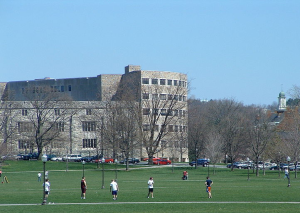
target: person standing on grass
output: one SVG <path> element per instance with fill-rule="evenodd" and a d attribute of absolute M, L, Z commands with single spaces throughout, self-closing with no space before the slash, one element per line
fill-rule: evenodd
<path fill-rule="evenodd" d="M 112 178 L 110 185 L 110 192 L 112 192 L 113 200 L 117 200 L 117 193 L 119 190 L 119 188 L 117 182 L 113 179 Z"/>
<path fill-rule="evenodd" d="M 290 179 L 289 178 L 289 172 L 288 168 L 285 168 L 285 174 L 284 178 Z"/>
<path fill-rule="evenodd" d="M 45 193 L 44 191 L 45 195 L 45 200 L 47 200 L 50 193 L 50 184 L 49 179 L 46 179 L 45 182 Z M 43 182 L 43 186 L 44 188 L 44 184 Z"/>
<path fill-rule="evenodd" d="M 147 197 L 149 198 L 150 193 L 153 199 L 154 198 L 153 194 L 154 186 L 153 188 L 154 182 L 153 177 L 150 177 L 149 181 L 148 179 L 148 196 Z"/>
<path fill-rule="evenodd" d="M 85 177 L 82 177 L 81 184 L 81 199 L 85 199 L 85 197 L 87 186 L 86 182 Z"/>
<path fill-rule="evenodd" d="M 206 191 L 208 194 L 208 198 L 212 198 L 211 191 L 211 186 L 213 183 L 212 179 L 211 181 L 209 177 L 207 177 L 207 180 L 205 182 L 206 187 Z"/>
<path fill-rule="evenodd" d="M 42 175 L 39 171 L 38 176 L 38 182 L 41 182 L 41 177 Z"/>

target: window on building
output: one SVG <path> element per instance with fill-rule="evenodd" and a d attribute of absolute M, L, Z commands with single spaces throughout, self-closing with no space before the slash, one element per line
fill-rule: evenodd
<path fill-rule="evenodd" d="M 173 99 L 173 95 L 172 94 L 168 94 L 168 100 L 172 100 Z"/>
<path fill-rule="evenodd" d="M 172 80 L 168 79 L 167 82 L 168 85 L 172 86 Z"/>
<path fill-rule="evenodd" d="M 177 102 L 179 98 L 179 96 L 178 95 L 174 95 L 174 98 Z"/>
<path fill-rule="evenodd" d="M 82 147 L 85 148 L 97 148 L 97 139 L 83 139 Z"/>
<path fill-rule="evenodd" d="M 23 132 L 32 132 L 34 130 L 33 125 L 31 122 L 18 122 L 18 130 L 20 133 Z"/>
<path fill-rule="evenodd" d="M 169 125 L 168 127 L 168 131 L 171 132 L 175 131 L 173 129 L 173 125 Z"/>
<path fill-rule="evenodd" d="M 161 147 L 163 148 L 167 148 L 167 141 L 163 140 L 161 140 Z"/>
<path fill-rule="evenodd" d="M 54 128 L 55 130 L 60 132 L 64 132 L 64 122 L 58 122 L 54 124 Z"/>
<path fill-rule="evenodd" d="M 157 85 L 158 83 L 158 79 L 152 79 L 152 84 Z"/>
<path fill-rule="evenodd" d="M 158 94 L 152 94 L 152 99 L 154 100 L 158 100 Z"/>
<path fill-rule="evenodd" d="M 27 149 L 30 150 L 33 148 L 32 143 L 29 142 L 31 141 L 25 140 L 19 140 L 18 143 L 18 148 L 21 149 L 25 149 L 25 153 Z"/>
<path fill-rule="evenodd" d="M 86 109 L 86 115 L 92 115 L 92 109 Z"/>
<path fill-rule="evenodd" d="M 142 84 L 149 84 L 149 78 L 142 78 Z"/>
<path fill-rule="evenodd" d="M 174 86 L 178 86 L 178 80 L 174 80 Z"/>
<path fill-rule="evenodd" d="M 159 113 L 163 116 L 166 116 L 167 114 L 167 109 L 161 109 L 161 113 Z"/>
<path fill-rule="evenodd" d="M 61 86 L 61 92 L 64 92 L 64 86 Z"/>
<path fill-rule="evenodd" d="M 72 91 L 72 89 L 71 85 L 68 85 L 68 91 Z"/>
<path fill-rule="evenodd" d="M 166 100 L 167 99 L 167 95 L 165 94 L 160 94 L 160 100 Z"/>
<path fill-rule="evenodd" d="M 169 109 L 167 110 L 168 116 L 172 116 L 173 114 L 173 110 L 171 109 Z"/>
<path fill-rule="evenodd" d="M 166 79 L 160 79 L 160 85 L 166 85 Z"/>
<path fill-rule="evenodd" d="M 179 101 L 182 101 L 182 95 L 179 95 Z"/>
<path fill-rule="evenodd" d="M 153 108 L 153 115 L 158 115 L 159 113 L 159 109 L 155 108 L 154 110 Z"/>
<path fill-rule="evenodd" d="M 60 86 L 54 86 L 54 92 L 60 92 L 59 87 Z"/>
<path fill-rule="evenodd" d="M 27 116 L 28 114 L 28 113 L 27 109 L 22 109 L 22 116 Z"/>
<path fill-rule="evenodd" d="M 182 110 L 179 110 L 179 117 L 182 117 Z"/>
<path fill-rule="evenodd" d="M 143 99 L 149 99 L 149 93 L 143 93 Z"/>
<path fill-rule="evenodd" d="M 57 116 L 61 114 L 60 111 L 60 109 L 54 109 L 55 115 Z"/>
<path fill-rule="evenodd" d="M 157 133 L 159 130 L 159 125 L 155 125 L 154 129 Z"/>
<path fill-rule="evenodd" d="M 82 123 L 82 127 L 83 131 L 96 131 L 96 122 L 94 121 L 83 121 Z"/>
<path fill-rule="evenodd" d="M 186 96 L 183 96 L 183 101 L 187 101 L 187 100 Z"/>
<path fill-rule="evenodd" d="M 178 110 L 173 110 L 173 114 L 174 116 L 178 116 Z"/>
<path fill-rule="evenodd" d="M 178 129 L 178 125 L 175 125 L 174 127 L 174 131 L 177 132 L 178 132 L 179 128 Z"/>
<path fill-rule="evenodd" d="M 143 108 L 143 115 L 149 115 L 150 113 L 150 109 L 148 108 Z"/>
<path fill-rule="evenodd" d="M 143 124 L 143 131 L 150 131 L 150 125 L 148 124 Z"/>

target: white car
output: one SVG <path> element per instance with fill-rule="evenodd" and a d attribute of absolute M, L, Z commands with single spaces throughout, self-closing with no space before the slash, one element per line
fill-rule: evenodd
<path fill-rule="evenodd" d="M 72 161 L 78 161 L 76 162 L 81 161 L 82 156 L 77 154 L 70 154 L 72 155 L 68 155 L 63 157 L 63 161 L 67 161 L 65 160 Z"/>
<path fill-rule="evenodd" d="M 62 161 L 62 157 L 53 157 L 52 156 L 51 161 Z"/>

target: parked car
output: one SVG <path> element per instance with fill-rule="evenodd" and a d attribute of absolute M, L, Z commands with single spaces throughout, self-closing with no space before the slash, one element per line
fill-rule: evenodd
<path fill-rule="evenodd" d="M 153 160 L 153 164 L 158 165 L 168 165 L 172 163 L 170 160 L 164 159 L 158 159 L 154 161 Z"/>
<path fill-rule="evenodd" d="M 144 158 L 141 160 L 146 161 L 150 160 L 148 159 L 150 158 Z M 153 158 L 153 162 L 154 161 L 158 159 L 162 159 L 160 158 Z"/>
<path fill-rule="evenodd" d="M 289 168 L 290 171 L 295 171 L 295 165 L 290 165 Z M 300 169 L 300 165 L 296 165 L 296 170 L 299 171 Z"/>
<path fill-rule="evenodd" d="M 103 158 L 106 160 L 103 162 L 108 163 L 114 163 L 114 159 L 112 158 Z M 100 162 L 98 163 L 102 163 L 102 158 L 97 159 L 91 161 L 93 162 L 96 163 Z"/>
<path fill-rule="evenodd" d="M 140 162 L 141 161 L 137 158 L 128 158 L 128 162 L 131 164 L 136 164 Z M 123 160 L 121 160 L 120 163 L 122 164 L 126 163 L 127 159 Z"/>
<path fill-rule="evenodd" d="M 52 159 L 50 158 L 55 158 L 57 156 L 55 155 L 47 155 L 47 161 L 50 161 Z"/>
<path fill-rule="evenodd" d="M 92 156 L 84 156 L 86 157 L 82 157 L 81 160 L 81 161 L 90 162 L 94 159 L 93 158 Z"/>
<path fill-rule="evenodd" d="M 250 166 L 248 162 L 244 162 L 240 161 L 242 162 L 234 162 L 233 164 L 229 164 L 228 163 L 227 168 L 231 168 L 231 166 L 234 168 L 243 169 L 247 169 L 249 165 L 249 167 L 251 167 L 251 163 Z"/>
<path fill-rule="evenodd" d="M 71 154 L 69 155 L 68 155 L 64 157 L 63 156 L 63 161 L 69 160 L 67 161 L 73 161 L 77 162 L 81 161 L 82 156 L 78 154 Z"/>
<path fill-rule="evenodd" d="M 30 153 L 22 156 L 24 157 L 21 159 L 26 160 L 37 160 L 38 158 L 38 153 Z"/>
<path fill-rule="evenodd" d="M 208 165 L 209 163 L 209 159 L 205 159 L 207 158 L 203 159 L 197 159 L 197 166 L 198 165 L 202 165 L 204 167 Z M 196 161 L 193 161 L 188 164 L 191 166 L 195 166 L 196 162 Z"/>
<path fill-rule="evenodd" d="M 54 156 L 56 157 L 52 157 L 51 160 L 52 161 L 62 161 L 62 157 Z"/>
<path fill-rule="evenodd" d="M 288 165 L 284 163 L 281 163 L 279 167 L 278 165 L 269 167 L 270 170 L 280 170 L 278 169 L 285 170 L 283 169 L 287 168 Z"/>

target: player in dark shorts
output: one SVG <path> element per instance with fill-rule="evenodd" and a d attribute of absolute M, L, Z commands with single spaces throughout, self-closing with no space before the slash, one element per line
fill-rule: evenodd
<path fill-rule="evenodd" d="M 81 199 L 85 199 L 85 197 L 87 186 L 85 179 L 85 177 L 82 177 L 81 184 Z"/>

